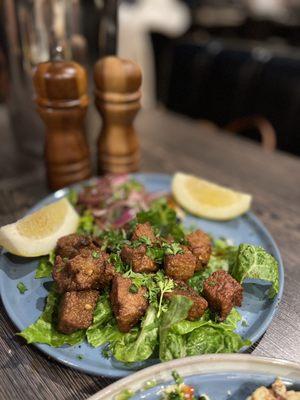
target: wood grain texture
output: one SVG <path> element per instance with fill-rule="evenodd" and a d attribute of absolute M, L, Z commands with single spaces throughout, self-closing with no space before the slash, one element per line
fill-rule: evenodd
<path fill-rule="evenodd" d="M 254 354 L 288 359 L 300 362 L 300 261 L 300 162 L 297 158 L 278 152 L 271 154 L 265 152 L 257 145 L 225 133 L 212 133 L 197 122 L 162 111 L 141 112 L 137 120 L 137 124 L 142 148 L 142 171 L 172 173 L 178 170 L 195 173 L 199 175 L 250 193 L 254 195 L 253 210 L 265 224 L 277 242 L 283 258 L 285 269 L 285 284 L 284 295 L 277 314 L 268 330 L 259 343 L 254 348 Z M 91 377 L 65 367 L 49 359 L 31 346 L 21 345 L 14 335 L 16 330 L 2 307 L 0 317 L 0 362 L 1 374 L 0 399 L 57 399 L 61 400 L 84 399 L 112 381 L 103 377 Z M 41 160 L 37 160 L 30 165 L 21 158 L 21 164 L 12 161 L 17 159 L 13 144 L 6 140 L 0 151 L 0 169 L 7 171 L 6 178 L 0 181 L 0 225 L 10 222 L 24 213 L 28 207 L 47 194 L 43 169 Z M 4 128 L 2 119 L 0 114 L 0 127 Z M 90 141 L 95 142 L 96 138 L 92 137 Z"/>
<path fill-rule="evenodd" d="M 113 56 L 109 56 L 100 59 L 95 65 L 94 69 L 95 93 L 95 104 L 100 114 L 103 122 L 98 141 L 98 171 L 102 173 L 127 173 L 139 170 L 140 159 L 139 144 L 138 137 L 133 122 L 141 106 L 140 105 L 142 75 L 140 67 L 134 61 L 121 59 Z"/>
<path fill-rule="evenodd" d="M 72 61 L 52 61 L 38 64 L 33 75 L 33 81 L 36 93 L 35 101 L 37 105 L 37 110 L 46 127 L 45 145 L 45 149 L 44 153 L 49 187 L 53 190 L 58 189 L 87 178 L 91 176 L 90 158 L 84 128 L 84 121 L 89 100 L 87 93 L 87 74 L 85 69 L 77 63 Z"/>

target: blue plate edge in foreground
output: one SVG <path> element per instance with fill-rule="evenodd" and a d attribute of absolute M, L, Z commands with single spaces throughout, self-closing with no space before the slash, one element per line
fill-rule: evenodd
<path fill-rule="evenodd" d="M 189 376 L 197 376 L 198 379 L 206 375 L 212 375 L 216 377 L 221 374 L 225 374 L 228 379 L 227 374 L 234 375 L 232 374 L 249 376 L 249 380 L 254 373 L 259 374 L 280 376 L 283 379 L 297 379 L 297 384 L 300 383 L 300 364 L 280 359 L 274 359 L 265 357 L 240 354 L 215 354 L 211 355 L 202 355 L 183 358 L 148 367 L 116 382 L 99 391 L 86 400 L 102 400 L 111 399 L 121 391 L 125 389 L 140 390 L 149 381 L 154 377 L 158 386 L 164 386 L 171 378 L 171 371 L 176 370 L 185 379 Z"/>

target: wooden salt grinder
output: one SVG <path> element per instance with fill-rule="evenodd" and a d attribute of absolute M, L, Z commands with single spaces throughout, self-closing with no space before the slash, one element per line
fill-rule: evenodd
<path fill-rule="evenodd" d="M 95 64 L 94 73 L 94 78 L 96 87 L 95 94 L 95 104 L 102 117 L 102 127 L 98 143 L 98 164 L 99 172 L 103 173 L 107 172 L 114 173 L 126 173 L 138 170 L 140 157 L 139 150 L 139 144 L 136 132 L 133 126 L 133 121 L 140 107 L 140 100 L 141 94 L 140 89 L 142 78 L 141 70 L 137 64 L 131 61 L 110 56 L 101 59 Z"/>
<path fill-rule="evenodd" d="M 84 119 L 87 109 L 88 102 L 87 89 L 87 77 L 85 69 L 75 62 L 69 61 L 52 61 L 39 64 L 34 73 L 33 80 L 36 91 L 36 96 L 35 100 L 38 107 L 38 111 L 46 126 L 45 154 L 48 182 L 50 189 L 58 189 L 70 184 L 87 178 L 91 176 L 91 169 L 88 148 L 84 131 Z"/>

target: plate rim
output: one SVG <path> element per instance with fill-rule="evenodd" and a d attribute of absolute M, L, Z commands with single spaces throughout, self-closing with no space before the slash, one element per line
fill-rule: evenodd
<path fill-rule="evenodd" d="M 244 347 L 239 351 L 242 353 L 251 347 L 251 345 L 261 338 L 268 328 L 277 312 L 279 304 L 282 298 L 284 287 L 284 268 L 281 255 L 278 246 L 266 227 L 254 213 L 250 211 L 238 218 L 246 216 L 261 230 L 270 243 L 273 248 L 275 253 L 273 254 L 278 261 L 279 269 L 279 291 L 270 307 L 270 311 L 267 317 L 261 325 L 250 339 L 252 344 Z M 97 367 L 89 366 L 88 368 L 76 362 L 73 358 L 68 355 L 55 354 L 59 348 L 51 347 L 49 345 L 40 343 L 30 343 L 43 353 L 57 362 L 90 375 L 111 377 L 112 378 L 119 378 L 134 374 L 135 371 L 123 369 L 123 370 L 113 368 L 109 369 L 102 367 Z M 71 185 L 58 190 L 49 194 L 29 208 L 25 215 L 29 214 L 52 200 L 61 199 L 71 188 L 79 188 L 95 181 L 100 177 L 95 176 L 89 179 Z M 13 308 L 4 294 L 2 276 L 3 272 L 0 268 L 0 296 L 6 312 L 17 329 L 20 329 L 21 323 Z M 169 181 L 173 175 L 162 173 L 146 173 L 129 174 L 137 178 L 155 179 L 160 178 Z M 0 253 L 0 261 L 2 254 Z"/>
<path fill-rule="evenodd" d="M 258 367 L 269 373 L 269 368 L 273 367 L 274 371 L 278 369 L 284 369 L 289 373 L 299 373 L 300 380 L 300 364 L 294 362 L 276 358 L 271 358 L 259 356 L 255 356 L 248 354 L 215 354 L 213 355 L 200 355 L 173 360 L 148 367 L 109 385 L 88 398 L 87 400 L 107 400 L 118 394 L 122 388 L 133 388 L 138 386 L 142 388 L 144 383 L 161 374 L 164 375 L 168 374 L 168 378 L 171 379 L 170 371 L 178 369 L 185 366 L 191 370 L 191 376 L 198 372 L 201 376 L 213 372 L 209 370 L 215 365 L 219 368 L 214 374 L 230 372 L 254 372 Z M 203 371 L 196 372 L 195 369 L 203 366 Z M 230 364 L 232 369 L 228 369 L 227 364 Z M 247 367 L 243 371 L 243 363 Z M 279 376 L 285 378 L 284 374 Z M 184 375 L 184 377 L 190 375 Z"/>

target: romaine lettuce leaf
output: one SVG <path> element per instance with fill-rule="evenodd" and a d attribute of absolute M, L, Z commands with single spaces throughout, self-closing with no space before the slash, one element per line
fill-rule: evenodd
<path fill-rule="evenodd" d="M 232 267 L 235 263 L 237 258 L 238 246 L 234 246 L 229 244 L 227 240 L 221 239 L 217 239 L 213 241 L 213 245 L 212 254 L 209 261 L 208 265 L 208 269 L 212 272 L 216 271 L 221 269 L 229 272 Z"/>
<path fill-rule="evenodd" d="M 157 311 L 154 307 L 150 305 L 144 318 L 141 324 L 141 329 L 136 333 L 129 332 L 122 337 L 121 340 L 116 341 L 112 346 L 112 352 L 114 356 L 118 361 L 127 362 L 134 362 L 143 361 L 149 358 L 152 354 L 158 342 L 157 340 L 158 334 L 158 320 L 156 317 Z"/>
<path fill-rule="evenodd" d="M 99 346 L 114 338 L 117 338 L 119 333 L 121 334 L 118 329 L 115 322 L 112 319 L 112 310 L 108 298 L 109 297 L 105 294 L 100 297 L 94 310 L 93 323 L 86 331 L 86 335 L 88 343 L 95 347 Z"/>
<path fill-rule="evenodd" d="M 187 298 L 183 296 L 174 296 L 171 300 L 167 311 L 163 313 L 160 321 L 159 332 L 159 357 L 161 361 L 165 361 L 170 360 L 177 357 L 178 352 L 184 353 L 184 349 L 175 349 L 176 355 L 174 352 L 174 346 L 170 335 L 172 327 L 177 323 L 181 321 L 186 319 L 190 308 L 193 302 Z M 181 339 L 177 339 L 181 341 L 181 343 L 177 343 L 178 346 L 182 346 L 184 345 Z"/>
<path fill-rule="evenodd" d="M 272 255 L 268 253 L 261 247 L 248 244 L 241 244 L 238 249 L 237 260 L 230 272 L 235 279 L 241 283 L 246 279 L 257 279 L 267 281 L 272 283 L 272 287 L 269 292 L 269 297 L 272 298 L 279 292 L 279 276 L 278 263 Z"/>
<path fill-rule="evenodd" d="M 238 322 L 242 319 L 240 314 L 234 307 L 231 312 L 228 316 L 225 321 L 221 323 L 215 322 L 210 319 L 210 313 L 208 310 L 199 320 L 193 321 L 184 320 L 179 322 L 173 326 L 172 331 L 177 334 L 182 335 L 188 334 L 194 330 L 204 326 L 209 326 L 222 329 L 226 331 L 233 331 L 237 328 Z"/>
<path fill-rule="evenodd" d="M 164 340 L 164 356 L 163 354 L 164 359 L 160 359 L 163 361 L 175 359 L 180 358 L 182 358 L 186 356 L 186 336 L 177 334 L 171 330 L 167 333 L 167 334 Z"/>
<path fill-rule="evenodd" d="M 39 264 L 36 270 L 35 276 L 35 280 L 36 279 L 51 277 L 54 263 L 55 258 L 55 254 L 53 250 L 49 255 L 49 256 L 42 257 L 39 262 Z"/>
<path fill-rule="evenodd" d="M 85 334 L 85 330 L 79 330 L 73 333 L 68 335 L 58 332 L 55 327 L 55 319 L 58 307 L 59 298 L 59 294 L 52 289 L 49 293 L 44 311 L 43 312 L 37 321 L 28 327 L 17 335 L 21 336 L 29 343 L 37 342 L 38 343 L 44 343 L 54 347 L 58 347 L 64 345 L 64 344 L 73 345 L 80 343 L 84 340 Z"/>
<path fill-rule="evenodd" d="M 248 340 L 244 341 L 241 336 L 231 331 L 222 329 L 221 327 L 204 326 L 193 331 L 189 334 L 187 338 L 186 349 L 188 356 L 203 354 L 222 353 L 232 353 L 237 352 L 245 345 L 251 344 Z"/>
<path fill-rule="evenodd" d="M 118 327 L 114 318 L 112 318 L 112 319 L 102 325 L 101 325 L 94 329 L 88 328 L 87 333 L 87 337 L 88 343 L 92 345 L 94 347 L 98 347 L 106 343 L 110 343 L 114 344 L 114 342 L 115 342 L 122 339 L 125 334 L 120 331 L 119 331 Z"/>

